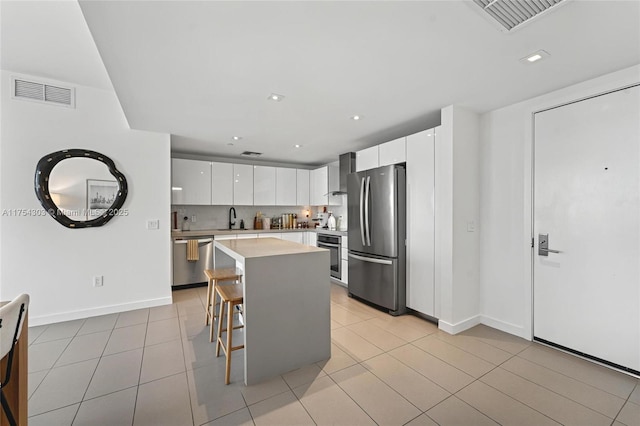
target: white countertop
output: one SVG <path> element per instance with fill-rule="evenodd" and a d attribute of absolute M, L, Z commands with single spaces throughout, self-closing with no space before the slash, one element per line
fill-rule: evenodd
<path fill-rule="evenodd" d="M 215 242 L 216 247 L 230 254 L 230 251 L 246 259 L 251 258 L 285 255 L 311 253 L 328 250 L 320 248 L 297 243 L 276 238 L 250 238 L 244 239 L 220 240 Z"/>

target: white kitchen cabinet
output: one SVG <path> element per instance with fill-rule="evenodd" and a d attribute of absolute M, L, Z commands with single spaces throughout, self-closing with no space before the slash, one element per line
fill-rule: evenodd
<path fill-rule="evenodd" d="M 233 194 L 234 196 L 233 205 L 253 205 L 253 186 L 254 182 L 253 177 L 253 165 L 243 164 L 233 164 Z"/>
<path fill-rule="evenodd" d="M 243 239 L 258 238 L 258 234 L 256 233 L 243 233 L 241 234 L 237 234 L 237 239 Z"/>
<path fill-rule="evenodd" d="M 211 205 L 233 205 L 233 164 L 229 163 L 211 162 Z"/>
<path fill-rule="evenodd" d="M 297 170 L 292 168 L 284 168 L 278 167 L 276 170 L 276 200 L 274 204 L 282 206 L 295 206 L 297 198 Z M 308 178 L 307 180 L 307 188 L 308 186 Z"/>
<path fill-rule="evenodd" d="M 273 238 L 282 239 L 282 235 L 284 234 L 278 233 L 266 232 L 264 233 L 260 233 L 258 234 L 258 238 Z"/>
<path fill-rule="evenodd" d="M 317 236 L 316 232 L 312 231 L 307 231 L 307 242 L 306 240 L 307 245 L 312 246 L 317 246 Z"/>
<path fill-rule="evenodd" d="M 280 237 L 284 240 L 295 242 L 302 244 L 303 242 L 303 232 L 285 232 L 287 233 L 282 233 L 282 237 Z"/>
<path fill-rule="evenodd" d="M 224 235 L 216 235 L 214 236 L 214 240 L 227 240 L 236 239 L 238 235 L 234 234 L 226 234 Z"/>
<path fill-rule="evenodd" d="M 185 205 L 211 205 L 211 163 L 207 161 L 180 159 L 173 158 L 172 161 L 172 204 Z"/>
<path fill-rule="evenodd" d="M 310 171 L 310 205 L 319 206 L 328 204 L 328 167 L 324 166 Z"/>
<path fill-rule="evenodd" d="M 356 152 L 356 171 L 359 171 L 371 169 L 378 167 L 379 161 L 379 150 L 377 145 L 372 147 L 361 150 Z"/>
<path fill-rule="evenodd" d="M 382 166 L 396 164 L 405 162 L 407 157 L 406 154 L 406 138 L 403 137 L 392 141 L 381 144 L 378 146 L 379 150 L 378 166 Z"/>
<path fill-rule="evenodd" d="M 435 170 L 435 129 L 431 129 L 406 137 L 406 159 L 407 227 L 406 231 L 407 239 L 407 307 L 431 316 L 435 316 L 435 214 L 434 210 Z"/>
<path fill-rule="evenodd" d="M 346 284 L 348 284 L 348 236 L 342 236 L 341 239 L 341 281 Z"/>
<path fill-rule="evenodd" d="M 296 169 L 296 201 L 295 205 L 300 206 L 310 206 L 310 171 L 303 169 Z"/>
<path fill-rule="evenodd" d="M 253 205 L 264 206 L 276 204 L 276 171 L 275 167 L 265 166 L 253 166 Z"/>

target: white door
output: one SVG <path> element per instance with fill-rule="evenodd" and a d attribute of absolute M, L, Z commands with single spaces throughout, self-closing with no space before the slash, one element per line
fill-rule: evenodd
<path fill-rule="evenodd" d="M 627 368 L 640 372 L 640 86 L 636 86 L 535 114 L 534 265 L 534 337 Z M 539 234 L 547 235 L 548 249 L 558 251 L 540 255 Z"/>

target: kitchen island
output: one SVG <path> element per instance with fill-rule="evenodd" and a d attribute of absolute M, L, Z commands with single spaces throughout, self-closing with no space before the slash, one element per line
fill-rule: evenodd
<path fill-rule="evenodd" d="M 244 360 L 244 383 L 250 385 L 330 357 L 330 286 L 327 274 L 329 267 L 329 254 L 328 250 L 273 238 L 252 238 L 248 239 L 220 240 L 214 242 L 216 267 L 230 266 L 230 261 L 243 270 L 245 339 Z"/>

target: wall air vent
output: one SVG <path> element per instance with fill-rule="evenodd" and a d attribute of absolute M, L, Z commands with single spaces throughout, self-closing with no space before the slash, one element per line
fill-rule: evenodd
<path fill-rule="evenodd" d="M 569 2 L 566 0 L 473 0 L 474 3 L 480 7 L 490 17 L 493 22 L 497 21 L 502 32 L 509 32 L 519 27 L 523 24 L 551 10 L 555 10 L 557 6 Z"/>
<path fill-rule="evenodd" d="M 245 151 L 241 153 L 242 156 L 251 157 L 258 157 L 262 155 L 262 153 L 255 152 L 249 151 Z"/>
<path fill-rule="evenodd" d="M 74 107 L 74 89 L 40 83 L 21 79 L 12 78 L 13 97 L 19 99 L 28 100 L 69 107 Z"/>

